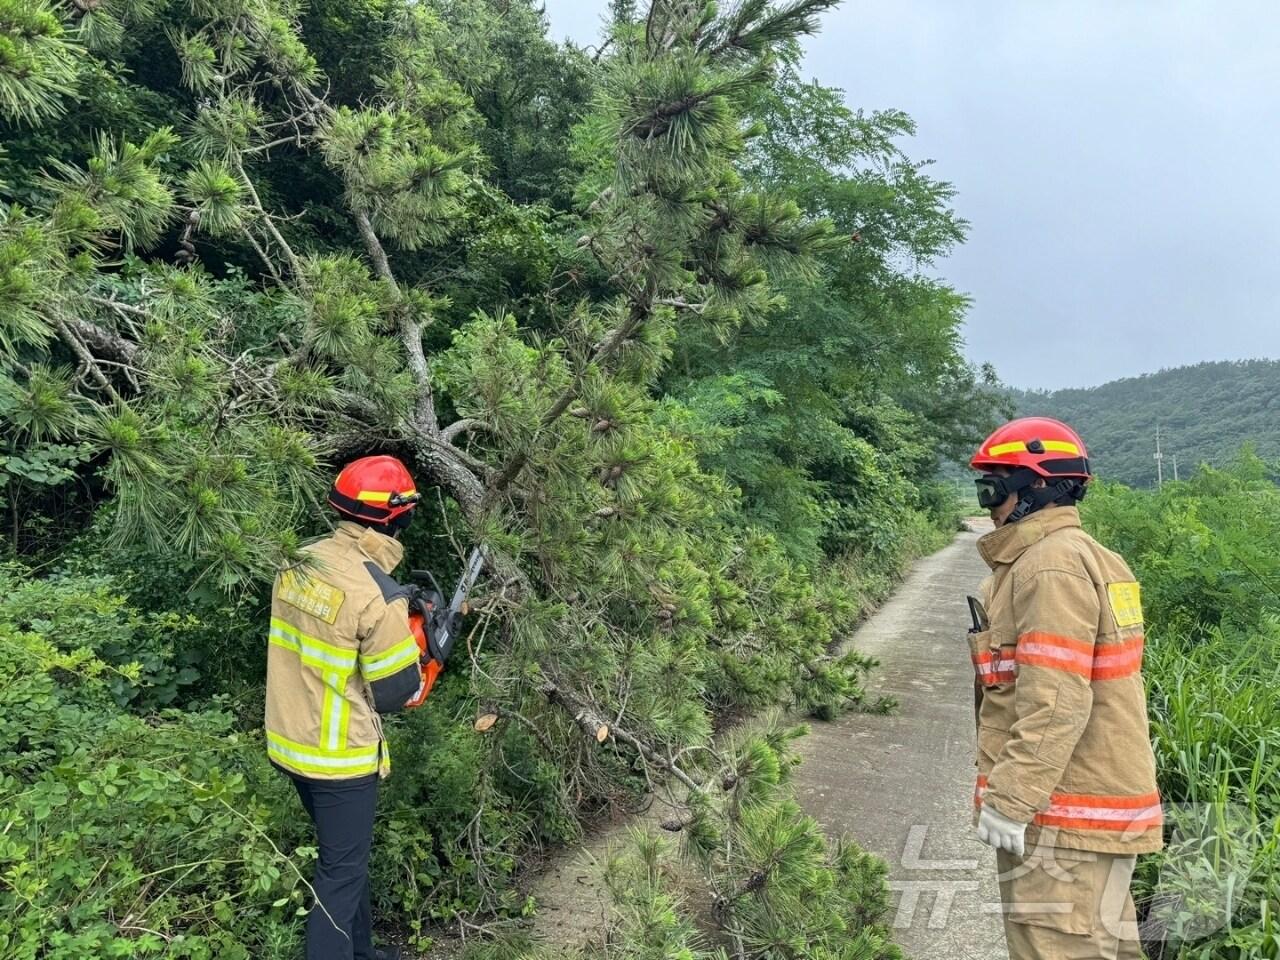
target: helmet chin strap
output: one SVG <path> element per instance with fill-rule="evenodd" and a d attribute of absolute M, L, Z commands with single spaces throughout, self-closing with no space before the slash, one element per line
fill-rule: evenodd
<path fill-rule="evenodd" d="M 1061 480 L 1051 486 L 1025 488 L 1013 511 L 1005 521 L 1007 523 L 1014 523 L 1060 500 L 1068 498 L 1074 503 L 1084 499 L 1086 488 L 1078 479 L 1070 478 Z"/>

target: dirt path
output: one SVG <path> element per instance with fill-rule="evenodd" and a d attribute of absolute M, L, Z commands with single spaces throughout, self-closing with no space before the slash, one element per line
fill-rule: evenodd
<path fill-rule="evenodd" d="M 901 707 L 889 716 L 851 714 L 831 724 L 816 723 L 801 749 L 805 759 L 798 772 L 797 792 L 804 805 L 833 834 L 847 834 L 888 861 L 895 895 L 894 936 L 915 960 L 1005 960 L 992 852 L 972 839 L 973 739 L 972 671 L 964 638 L 968 618 L 964 595 L 974 592 L 986 570 L 974 547 L 977 532 L 965 532 L 943 550 L 919 562 L 891 599 L 854 634 L 851 645 L 882 660 L 871 691 L 896 696 Z M 608 909 L 600 877 L 610 846 L 624 841 L 629 826 L 624 824 L 602 832 L 555 859 L 530 888 L 540 906 L 535 932 L 548 944 L 582 944 L 600 936 Z"/>

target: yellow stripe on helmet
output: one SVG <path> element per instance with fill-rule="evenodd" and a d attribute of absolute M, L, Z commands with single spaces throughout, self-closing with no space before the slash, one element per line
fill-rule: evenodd
<path fill-rule="evenodd" d="M 362 491 L 357 494 L 356 499 L 366 502 L 383 503 L 388 503 L 393 493 L 388 492 Z M 407 497 L 416 496 L 417 490 L 401 491 L 401 497 Z"/>
<path fill-rule="evenodd" d="M 1041 442 L 1045 452 L 1054 452 L 1065 453 L 1080 457 L 1081 451 L 1077 445 L 1068 441 L 1046 440 Z M 987 455 L 996 457 L 1011 453 L 1027 452 L 1027 444 L 1021 440 L 995 445 L 988 449 Z"/>

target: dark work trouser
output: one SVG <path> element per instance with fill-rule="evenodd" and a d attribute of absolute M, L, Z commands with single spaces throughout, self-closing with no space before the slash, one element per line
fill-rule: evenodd
<path fill-rule="evenodd" d="M 372 841 L 378 782 L 377 774 L 350 780 L 317 780 L 291 776 L 303 804 L 316 827 L 318 846 L 318 859 L 313 880 L 316 899 L 307 920 L 306 960 L 373 960 L 368 864 Z"/>

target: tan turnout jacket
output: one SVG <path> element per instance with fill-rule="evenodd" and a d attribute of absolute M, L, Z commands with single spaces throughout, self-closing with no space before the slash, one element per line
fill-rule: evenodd
<path fill-rule="evenodd" d="M 1028 824 L 1027 848 L 1042 842 L 1058 847 L 1128 855 L 1158 850 L 1162 844 L 1162 820 L 1141 670 L 1144 637 L 1139 587 L 1124 560 L 1092 539 L 1082 528 L 1076 507 L 1053 507 L 988 533 L 979 540 L 979 551 L 993 571 L 982 588 L 991 628 L 969 636 L 979 687 L 976 804 L 988 803 L 1005 816 Z"/>
<path fill-rule="evenodd" d="M 268 655 L 265 722 L 269 758 L 290 773 L 314 779 L 344 779 L 389 772 L 390 763 L 378 714 L 397 711 L 416 690 L 419 682 L 419 650 L 409 628 L 406 593 L 389 574 L 401 560 L 403 548 L 396 539 L 344 520 L 332 536 L 304 548 L 309 562 L 280 572 L 273 587 Z"/>

